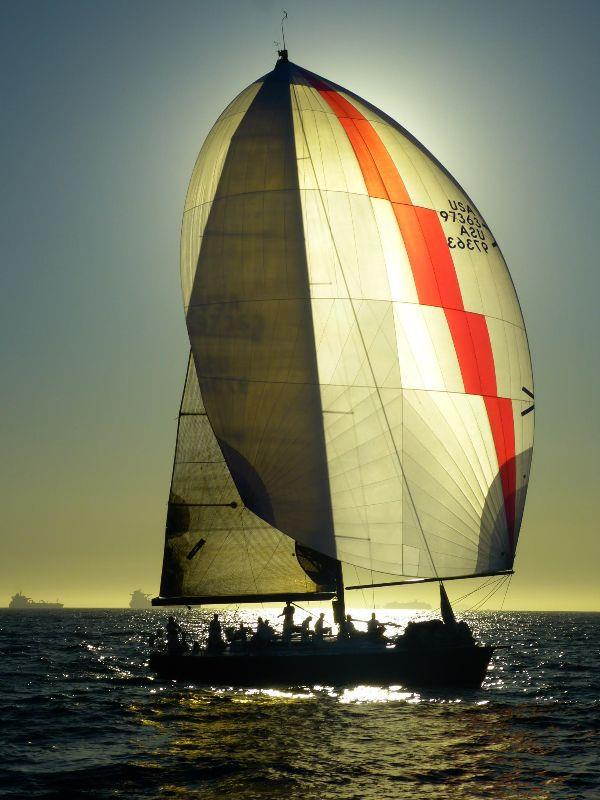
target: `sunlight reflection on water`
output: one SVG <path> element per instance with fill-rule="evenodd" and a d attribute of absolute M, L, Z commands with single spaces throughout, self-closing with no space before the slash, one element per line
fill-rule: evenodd
<path fill-rule="evenodd" d="M 26 637 L 1 617 L 0 682 L 13 688 L 0 707 L 0 724 L 6 739 L 4 767 L 0 768 L 0 794 L 9 797 L 70 797 L 87 787 L 92 798 L 233 798 L 241 800 L 349 800 L 426 799 L 563 800 L 595 798 L 600 774 L 592 756 L 598 730 L 597 655 L 600 643 L 600 615 L 480 614 L 471 619 L 478 638 L 511 646 L 497 653 L 481 692 L 407 692 L 402 686 L 341 688 L 324 686 L 265 689 L 206 688 L 157 680 L 147 671 L 146 635 L 166 618 L 165 610 L 145 612 L 63 612 L 29 620 Z M 183 614 L 185 624 L 201 637 L 208 614 Z M 410 614 L 386 611 L 388 618 L 407 622 Z"/>

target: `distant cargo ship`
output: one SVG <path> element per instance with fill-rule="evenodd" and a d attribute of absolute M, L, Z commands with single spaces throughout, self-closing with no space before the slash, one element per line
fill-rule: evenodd
<path fill-rule="evenodd" d="M 21 593 L 17 593 L 12 598 L 8 608 L 21 610 L 23 609 L 46 610 L 54 610 L 63 608 L 63 604 L 59 602 L 34 601 Z"/>
<path fill-rule="evenodd" d="M 400 602 L 391 602 L 385 605 L 385 609 L 394 610 L 400 610 L 404 609 L 415 610 L 430 610 L 432 609 L 431 605 L 425 602 L 421 602 L 414 600 L 416 601 Z"/>
<path fill-rule="evenodd" d="M 129 607 L 133 609 L 142 609 L 151 608 L 151 602 L 150 595 L 146 594 L 139 589 L 132 592 Z"/>

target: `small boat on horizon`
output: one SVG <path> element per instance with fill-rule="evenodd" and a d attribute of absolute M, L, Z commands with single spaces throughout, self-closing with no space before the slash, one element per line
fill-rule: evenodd
<path fill-rule="evenodd" d="M 284 48 L 273 70 L 244 89 L 219 117 L 201 149 L 189 185 L 182 224 L 181 271 L 184 306 L 191 347 L 180 410 L 168 508 L 160 595 L 152 603 L 161 606 L 239 605 L 245 603 L 332 601 L 338 636 L 310 642 L 275 642 L 262 648 L 230 644 L 221 652 L 152 652 L 149 665 L 160 675 L 212 684 L 385 683 L 480 687 L 495 647 L 476 643 L 465 623 L 456 621 L 444 583 L 465 578 L 486 578 L 493 591 L 506 586 L 512 572 L 530 472 L 533 440 L 533 381 L 527 337 L 518 299 L 502 253 L 483 215 L 448 171 L 406 129 L 358 95 L 289 61 Z M 371 642 L 350 636 L 345 609 L 346 591 L 439 582 L 441 619 L 413 624 L 392 642 Z"/>

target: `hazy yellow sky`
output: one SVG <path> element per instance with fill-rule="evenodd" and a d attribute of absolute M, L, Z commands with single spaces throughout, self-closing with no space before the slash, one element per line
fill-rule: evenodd
<path fill-rule="evenodd" d="M 2 429 L 0 606 L 16 591 L 70 605 L 117 606 L 126 604 L 134 588 L 158 594 L 166 507 L 179 400 L 188 351 L 178 272 L 180 220 L 187 183 L 201 143 L 220 111 L 244 86 L 273 67 L 281 9 L 273 3 L 105 2 L 5 3 L 0 48 L 5 85 L 3 95 L 1 219 L 3 251 L 1 302 Z M 293 60 L 354 90 L 397 119 L 435 154 L 471 195 L 494 230 L 513 275 L 528 328 L 536 383 L 536 444 L 526 512 L 506 609 L 600 609 L 598 522 L 599 271 L 595 244 L 600 168 L 597 154 L 600 4 L 527 2 L 497 4 L 456 2 L 289 2 L 287 42 Z M 435 587 L 377 591 L 374 604 L 415 599 L 436 601 Z M 465 592 L 468 584 L 448 585 L 451 598 Z"/>

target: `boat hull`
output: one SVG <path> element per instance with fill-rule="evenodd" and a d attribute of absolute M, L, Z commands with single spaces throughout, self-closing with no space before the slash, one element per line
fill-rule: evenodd
<path fill-rule="evenodd" d="M 188 680 L 204 685 L 249 686 L 347 685 L 404 685 L 408 687 L 447 687 L 480 688 L 495 648 L 488 646 L 467 645 L 452 647 L 410 648 L 370 648 L 356 649 L 331 647 L 303 652 L 301 646 L 279 651 L 275 647 L 252 652 L 187 655 L 171 655 L 155 652 L 150 656 L 150 668 L 162 678 Z"/>

